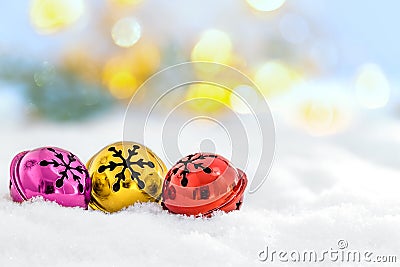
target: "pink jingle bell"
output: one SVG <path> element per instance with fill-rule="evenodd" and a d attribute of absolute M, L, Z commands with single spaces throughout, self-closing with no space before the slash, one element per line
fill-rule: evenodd
<path fill-rule="evenodd" d="M 188 156 L 180 160 L 169 170 L 164 181 L 163 192 L 163 207 L 173 213 L 209 217 L 214 211 L 221 210 L 227 212 L 240 209 L 243 200 L 243 196 L 247 183 L 247 178 L 244 172 L 236 168 L 226 159 L 220 155 L 208 153 L 197 153 Z"/>
<path fill-rule="evenodd" d="M 34 197 L 40 196 L 47 200 L 54 201 L 59 204 L 66 207 L 81 207 L 87 209 L 90 198 L 91 181 L 85 166 L 74 154 L 59 148 L 48 147 L 44 147 L 33 150 L 22 152 L 15 156 L 11 163 L 10 174 L 10 194 L 13 200 L 17 202 L 22 202 Z"/>

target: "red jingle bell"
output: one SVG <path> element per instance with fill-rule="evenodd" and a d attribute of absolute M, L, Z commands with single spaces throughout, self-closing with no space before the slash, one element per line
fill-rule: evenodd
<path fill-rule="evenodd" d="M 211 216 L 212 212 L 219 210 L 227 212 L 240 209 L 243 199 L 244 192 L 247 184 L 247 178 L 244 172 L 236 168 L 226 159 L 220 155 L 209 153 L 197 153 L 188 156 L 180 160 L 169 170 L 164 181 L 163 188 L 163 207 L 173 213 L 180 214 L 200 216 Z"/>

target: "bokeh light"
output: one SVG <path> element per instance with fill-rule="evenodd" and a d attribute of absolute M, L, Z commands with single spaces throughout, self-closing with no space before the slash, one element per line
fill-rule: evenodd
<path fill-rule="evenodd" d="M 254 80 L 264 96 L 269 97 L 280 94 L 289 90 L 294 83 L 300 80 L 301 77 L 300 74 L 288 65 L 280 61 L 270 61 L 263 64 L 256 72 L 254 76 Z"/>
<path fill-rule="evenodd" d="M 136 44 L 133 51 L 130 52 L 129 60 L 131 60 L 134 65 L 132 68 L 135 74 L 145 79 L 156 72 L 158 70 L 161 63 L 161 53 L 159 48 L 155 45 L 154 41 L 150 40 L 142 40 Z"/>
<path fill-rule="evenodd" d="M 194 47 L 191 54 L 191 61 L 204 61 L 215 62 L 223 64 L 229 64 L 232 59 L 232 43 L 230 38 L 228 34 L 222 31 L 214 29 L 210 29 L 203 33 L 200 39 Z"/>
<path fill-rule="evenodd" d="M 349 125 L 353 116 L 353 102 L 348 95 L 348 89 L 338 84 L 304 83 L 293 88 L 292 94 L 287 103 L 293 107 L 292 112 L 289 116 L 301 128 L 305 129 L 309 134 L 316 136 L 320 136 L 336 134 L 345 130 Z"/>
<path fill-rule="evenodd" d="M 144 0 L 109 0 L 113 3 L 121 6 L 133 6 L 138 4 L 142 2 Z"/>
<path fill-rule="evenodd" d="M 364 107 L 370 109 L 374 109 L 384 107 L 388 103 L 390 95 L 390 85 L 387 78 L 382 70 L 378 65 L 372 64 L 365 64 L 359 68 L 358 74 L 356 78 L 356 95 L 359 103 Z"/>
<path fill-rule="evenodd" d="M 209 112 L 214 112 L 219 111 L 230 104 L 231 91 L 221 87 L 209 84 L 204 84 L 200 83 L 198 84 L 194 84 L 190 86 L 187 92 L 186 96 L 186 100 L 189 100 L 188 104 L 190 108 L 196 111 Z"/>
<path fill-rule="evenodd" d="M 115 57 L 109 60 L 105 66 L 103 72 L 103 81 L 110 91 L 113 96 L 119 99 L 126 99 L 131 97 L 137 88 L 138 84 L 137 78 L 135 77 L 132 64 L 129 60 L 125 60 L 124 56 L 118 56 L 120 57 Z"/>
<path fill-rule="evenodd" d="M 345 31 L 330 32 L 320 20 L 330 18 L 317 15 L 326 11 L 323 5 L 305 5 L 284 0 L 244 0 L 234 4 L 221 3 L 214 7 L 221 11 L 231 8 L 236 20 L 227 20 L 217 15 L 209 20 L 195 17 L 195 10 L 200 10 L 192 5 L 179 4 L 161 8 L 159 12 L 152 12 L 157 5 L 141 0 L 107 0 L 96 4 L 81 0 L 31 0 L 23 5 L 11 0 L 9 11 L 25 8 L 30 14 L 30 19 L 17 24 L 10 20 L 9 34 L 5 36 L 3 77 L 5 81 L 27 83 L 26 87 L 33 86 L 37 90 L 50 89 L 58 80 L 77 81 L 76 88 L 92 86 L 108 97 L 113 96 L 123 104 L 134 95 L 139 86 L 153 74 L 162 68 L 189 60 L 220 63 L 203 69 L 201 64 L 193 70 L 196 81 L 230 80 L 227 85 L 233 92 L 221 91 L 215 86 L 191 85 L 185 97 L 189 99 L 206 97 L 210 99 L 196 102 L 198 107 L 190 106 L 190 110 L 218 111 L 222 105 L 210 100 L 221 102 L 237 113 L 247 114 L 251 111 L 244 101 L 234 93 L 244 95 L 250 107 L 256 105 L 261 97 L 266 97 L 273 107 L 283 113 L 287 112 L 311 132 L 334 132 L 340 127 L 337 113 L 343 113 L 342 105 L 337 102 L 325 102 L 330 96 L 320 95 L 319 90 L 313 91 L 318 97 L 309 97 L 307 89 L 295 96 L 297 88 L 321 79 L 329 83 L 339 75 L 341 79 L 352 78 L 353 88 L 344 92 L 352 98 L 351 107 L 373 109 L 387 107 L 390 99 L 395 103 L 397 95 L 389 82 L 391 65 L 374 53 L 380 50 L 378 45 L 367 57 L 363 49 L 371 46 L 372 38 L 362 50 L 358 46 L 349 51 L 336 35 Z M 253 80 L 259 90 L 242 85 L 243 81 L 226 78 L 221 70 L 225 64 L 246 73 Z M 382 65 L 368 64 L 360 65 L 362 58 L 373 58 Z M 40 33 L 50 33 L 63 32 L 53 36 L 44 36 L 33 33 L 31 26 Z M 27 51 L 23 56 L 25 62 L 14 59 L 22 51 L 20 45 Z M 294 99 L 302 99 L 301 105 L 290 106 Z M 325 92 L 326 84 L 322 83 L 317 87 Z M 176 10 L 180 14 L 169 16 L 172 10 Z M 20 95 L 27 97 L 26 91 L 21 90 Z M 8 68 L 9 62 L 14 64 L 14 68 Z M 168 24 L 159 19 L 164 17 Z M 354 77 L 347 75 L 350 70 Z M 340 19 L 334 23 L 344 23 Z M 296 113 L 290 112 L 296 107 Z"/>
<path fill-rule="evenodd" d="M 309 100 L 300 105 L 299 115 L 304 127 L 313 135 L 319 136 L 324 135 L 328 135 L 336 133 L 344 129 L 347 125 L 348 119 L 346 116 L 345 111 L 341 110 L 340 106 L 333 103 L 328 103 L 323 101 Z"/>
<path fill-rule="evenodd" d="M 133 94 L 138 86 L 137 81 L 135 77 L 131 72 L 127 71 L 120 71 L 112 75 L 112 76 L 108 84 L 109 88 L 110 91 L 112 95 L 119 99 L 123 99 L 130 98 Z"/>
<path fill-rule="evenodd" d="M 285 0 L 246 0 L 249 5 L 254 9 L 258 11 L 273 11 L 279 9 L 285 2 Z"/>
<path fill-rule="evenodd" d="M 126 52 L 115 56 L 108 60 L 103 69 L 102 79 L 104 84 L 107 86 L 113 96 L 119 99 L 128 99 L 133 95 L 142 82 L 155 72 L 158 68 L 160 64 L 160 53 L 157 47 L 149 41 L 143 40 Z"/>
<path fill-rule="evenodd" d="M 38 32 L 47 34 L 56 32 L 67 27 L 77 21 L 83 14 L 85 10 L 84 0 L 33 0 L 30 11 L 30 16 L 31 22 Z"/>
<path fill-rule="evenodd" d="M 122 47 L 130 47 L 134 45 L 140 39 L 141 35 L 141 29 L 140 25 L 135 18 L 123 18 L 119 20 L 113 26 L 111 34 L 115 44 Z"/>

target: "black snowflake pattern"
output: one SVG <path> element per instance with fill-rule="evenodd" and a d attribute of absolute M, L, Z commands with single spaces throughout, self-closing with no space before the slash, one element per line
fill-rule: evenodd
<path fill-rule="evenodd" d="M 64 184 L 64 180 L 69 178 L 68 177 L 68 173 L 70 173 L 71 174 L 74 181 L 78 182 L 78 189 L 81 194 L 85 188 L 81 182 L 81 178 L 77 173 L 81 174 L 85 174 L 85 169 L 80 165 L 73 167 L 71 165 L 72 163 L 77 161 L 76 157 L 72 153 L 68 153 L 67 158 L 65 160 L 63 154 L 57 152 L 55 149 L 51 148 L 47 148 L 47 150 L 51 151 L 55 156 L 58 160 L 54 159 L 50 161 L 42 160 L 39 165 L 44 167 L 47 166 L 52 165 L 55 167 L 60 167 L 60 166 L 64 168 L 63 170 L 59 172 L 60 177 L 56 180 L 56 186 L 57 188 L 61 188 Z"/>
<path fill-rule="evenodd" d="M 194 162 L 198 160 L 203 160 L 207 158 L 217 158 L 217 155 L 207 154 L 202 154 L 198 153 L 196 154 L 192 154 L 183 159 L 179 160 L 176 164 L 174 169 L 172 170 L 173 174 L 177 174 L 179 170 L 183 167 L 183 169 L 180 174 L 182 175 L 181 184 L 184 187 L 186 187 L 188 183 L 188 179 L 187 176 L 190 172 L 190 171 L 187 165 L 192 164 L 195 169 L 200 169 L 206 173 L 209 174 L 213 171 L 208 167 L 204 167 L 202 162 L 198 163 Z"/>
<path fill-rule="evenodd" d="M 154 163 L 150 161 L 145 161 L 141 158 L 136 161 L 132 161 L 132 157 L 138 154 L 137 150 L 141 147 L 137 145 L 133 145 L 132 149 L 128 149 L 128 157 L 124 158 L 122 150 L 117 150 L 116 147 L 111 147 L 107 150 L 115 153 L 111 156 L 120 160 L 120 162 L 109 161 L 108 165 L 103 165 L 99 167 L 98 172 L 101 173 L 108 169 L 111 171 L 118 167 L 122 167 L 121 171 L 114 176 L 117 180 L 113 185 L 113 192 L 119 192 L 121 185 L 121 181 L 125 181 L 125 171 L 129 170 L 131 174 L 131 179 L 136 181 L 140 189 L 144 189 L 145 185 L 144 181 L 140 180 L 141 173 L 134 170 L 132 166 L 136 165 L 143 169 L 146 166 L 152 168 L 156 167 Z"/>

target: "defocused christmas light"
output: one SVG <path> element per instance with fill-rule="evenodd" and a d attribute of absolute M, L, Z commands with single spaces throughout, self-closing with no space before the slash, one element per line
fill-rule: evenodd
<path fill-rule="evenodd" d="M 258 106 L 259 97 L 256 92 L 255 89 L 247 85 L 240 85 L 235 88 L 234 88 L 233 92 L 230 96 L 230 104 L 233 110 L 241 114 L 250 114 L 254 111 L 250 109 L 253 108 L 253 109 Z"/>
<path fill-rule="evenodd" d="M 30 10 L 30 18 L 33 25 L 39 32 L 44 33 L 51 33 L 56 32 L 74 23 L 81 17 L 85 9 L 84 0 L 33 0 Z"/>
<path fill-rule="evenodd" d="M 347 128 L 351 120 L 353 107 L 353 101 L 348 97 L 347 89 L 340 85 L 322 83 L 320 84 L 304 84 L 296 86 L 293 90 L 288 103 L 293 107 L 292 111 L 293 113 L 291 117 L 295 119 L 296 124 L 308 131 L 312 135 L 318 136 L 335 134 Z"/>
<path fill-rule="evenodd" d="M 141 40 L 134 48 L 120 55 L 111 58 L 105 65 L 103 71 L 103 82 L 109 89 L 112 95 L 119 99 L 126 99 L 131 97 L 144 80 L 145 80 L 157 70 L 160 64 L 160 53 L 157 47 L 149 41 Z"/>
<path fill-rule="evenodd" d="M 329 103 L 313 100 L 308 100 L 300 106 L 300 117 L 302 122 L 305 127 L 311 134 L 320 136 L 335 133 L 342 129 L 345 124 L 345 119 L 338 106 L 334 105 L 333 103 Z"/>
<path fill-rule="evenodd" d="M 271 61 L 262 65 L 255 73 L 254 80 L 264 96 L 269 97 L 282 93 L 290 89 L 293 84 L 300 79 L 300 74 L 294 70 L 294 69 L 280 61 Z"/>
<path fill-rule="evenodd" d="M 273 11 L 279 9 L 285 2 L 285 0 L 246 0 L 249 5 L 254 9 L 258 11 Z"/>
<path fill-rule="evenodd" d="M 137 81 L 134 75 L 131 73 L 127 71 L 122 71 L 115 73 L 111 78 L 108 84 L 109 89 L 111 94 L 115 97 L 119 99 L 126 99 L 131 97 L 136 90 L 138 86 Z"/>
<path fill-rule="evenodd" d="M 123 6 L 133 6 L 138 4 L 142 2 L 144 0 L 109 0 L 113 3 Z"/>
<path fill-rule="evenodd" d="M 115 97 L 119 99 L 126 99 L 131 97 L 137 88 L 138 84 L 137 78 L 134 76 L 132 63 L 122 57 L 116 57 L 109 60 L 105 66 L 103 72 L 103 82 L 108 88 L 111 94 Z"/>
<path fill-rule="evenodd" d="M 130 53 L 129 58 L 132 61 L 133 67 L 132 69 L 135 74 L 143 78 L 144 80 L 157 71 L 160 65 L 161 61 L 161 53 L 158 47 L 154 43 L 153 41 L 149 40 L 142 40 L 136 44 L 134 48 Z"/>
<path fill-rule="evenodd" d="M 232 43 L 230 38 L 228 34 L 222 31 L 214 29 L 210 29 L 203 33 L 200 39 L 193 49 L 191 55 L 191 61 L 204 61 L 215 62 L 223 64 L 230 64 L 232 57 Z"/>
<path fill-rule="evenodd" d="M 387 78 L 382 70 L 378 65 L 372 64 L 365 64 L 359 68 L 359 71 L 356 80 L 356 95 L 358 100 L 361 105 L 365 107 L 370 109 L 374 109 L 384 107 L 388 103 L 390 94 L 390 85 Z"/>
<path fill-rule="evenodd" d="M 230 101 L 231 92 L 224 88 L 219 87 L 215 85 L 207 84 L 194 84 L 189 87 L 186 96 L 186 100 L 189 100 L 188 105 L 194 110 L 208 112 L 214 112 L 219 111 L 225 107 L 229 107 Z"/>
<path fill-rule="evenodd" d="M 118 20 L 113 26 L 111 34 L 115 44 L 122 47 L 129 47 L 133 45 L 140 39 L 141 35 L 141 28 L 138 22 L 133 18 L 125 18 Z"/>

